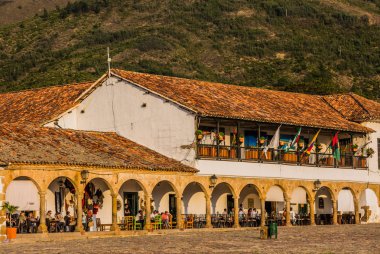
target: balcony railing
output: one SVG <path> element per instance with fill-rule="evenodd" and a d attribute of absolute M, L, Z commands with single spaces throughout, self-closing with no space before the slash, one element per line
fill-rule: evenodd
<path fill-rule="evenodd" d="M 228 160 L 245 161 L 249 161 L 263 163 L 270 163 L 287 164 L 302 165 L 322 167 L 333 167 L 365 169 L 367 168 L 367 157 L 363 156 L 356 156 L 352 153 L 343 153 L 339 161 L 334 158 L 333 154 L 329 153 L 325 153 L 313 152 L 309 155 L 305 155 L 302 151 L 287 151 L 280 149 L 269 148 L 265 153 L 264 148 L 231 146 L 219 145 L 198 144 L 197 149 L 197 159 L 204 159 Z"/>

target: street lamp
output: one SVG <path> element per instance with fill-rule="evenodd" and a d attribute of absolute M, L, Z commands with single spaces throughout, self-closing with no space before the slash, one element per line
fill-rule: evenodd
<path fill-rule="evenodd" d="M 89 171 L 87 170 L 83 170 L 79 173 L 81 174 L 81 179 L 82 179 L 80 183 L 82 184 L 86 184 L 86 182 L 89 177 Z"/>
<path fill-rule="evenodd" d="M 217 180 L 218 179 L 216 175 L 215 174 L 211 176 L 210 179 L 210 184 L 209 188 L 214 188 L 216 184 Z"/>
<path fill-rule="evenodd" d="M 315 181 L 314 182 L 314 187 L 313 191 L 318 191 L 321 187 L 321 183 L 319 179 Z"/>

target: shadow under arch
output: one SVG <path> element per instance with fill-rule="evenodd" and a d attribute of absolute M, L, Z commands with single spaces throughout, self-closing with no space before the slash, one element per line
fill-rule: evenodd
<path fill-rule="evenodd" d="M 205 187 L 200 183 L 196 181 L 191 181 L 193 182 L 188 183 L 184 189 L 182 194 L 183 206 L 184 213 L 187 214 L 191 213 L 192 214 L 206 214 L 206 197 L 207 193 Z M 196 204 L 195 207 L 190 207 L 190 203 L 194 205 L 194 201 L 192 202 L 191 203 L 192 198 L 198 193 L 203 193 L 203 197 L 199 197 L 199 198 L 200 199 L 196 200 Z M 191 211 L 193 212 L 188 212 Z M 203 212 L 198 212 L 201 211 Z"/>

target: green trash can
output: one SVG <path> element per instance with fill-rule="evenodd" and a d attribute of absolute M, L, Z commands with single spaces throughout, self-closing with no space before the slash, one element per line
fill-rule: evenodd
<path fill-rule="evenodd" d="M 271 236 L 275 236 L 276 240 L 277 238 L 278 231 L 277 228 L 277 223 L 275 222 L 270 222 L 269 226 L 268 227 L 268 237 L 271 238 L 273 237 Z"/>

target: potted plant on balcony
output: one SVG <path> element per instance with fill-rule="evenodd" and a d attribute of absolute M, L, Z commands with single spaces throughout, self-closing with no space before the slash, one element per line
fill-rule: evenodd
<path fill-rule="evenodd" d="M 259 142 L 261 145 L 264 144 L 266 139 L 265 140 L 265 136 L 264 138 L 263 136 L 259 138 Z"/>
<path fill-rule="evenodd" d="M 358 150 L 358 145 L 357 144 L 353 144 L 352 147 L 352 151 L 355 152 Z"/>
<path fill-rule="evenodd" d="M 203 131 L 198 129 L 195 133 L 198 141 L 202 140 L 203 138 Z"/>
<path fill-rule="evenodd" d="M 374 155 L 374 150 L 371 148 L 367 148 L 366 151 L 366 153 L 368 157 L 372 157 L 373 153 Z"/>
<path fill-rule="evenodd" d="M 241 134 L 239 136 L 239 141 L 242 145 L 244 142 L 244 136 L 245 135 Z"/>
<path fill-rule="evenodd" d="M 298 143 L 299 148 L 302 149 L 303 149 L 305 144 L 303 139 L 300 139 Z"/>
<path fill-rule="evenodd" d="M 9 227 L 6 228 L 6 232 L 7 238 L 8 240 L 15 239 L 16 237 L 17 231 L 17 227 L 15 227 L 14 223 L 15 223 L 12 219 L 12 215 L 17 211 L 18 207 L 10 204 L 9 202 L 5 202 L 1 209 L 4 211 L 6 211 L 7 215 L 7 218 L 9 222 Z"/>
<path fill-rule="evenodd" d="M 317 143 L 316 146 L 316 151 L 319 152 L 321 151 L 323 147 L 321 143 Z"/>
<path fill-rule="evenodd" d="M 218 138 L 219 142 L 220 142 L 224 141 L 225 137 L 225 136 L 224 132 L 219 132 L 218 134 Z"/>

